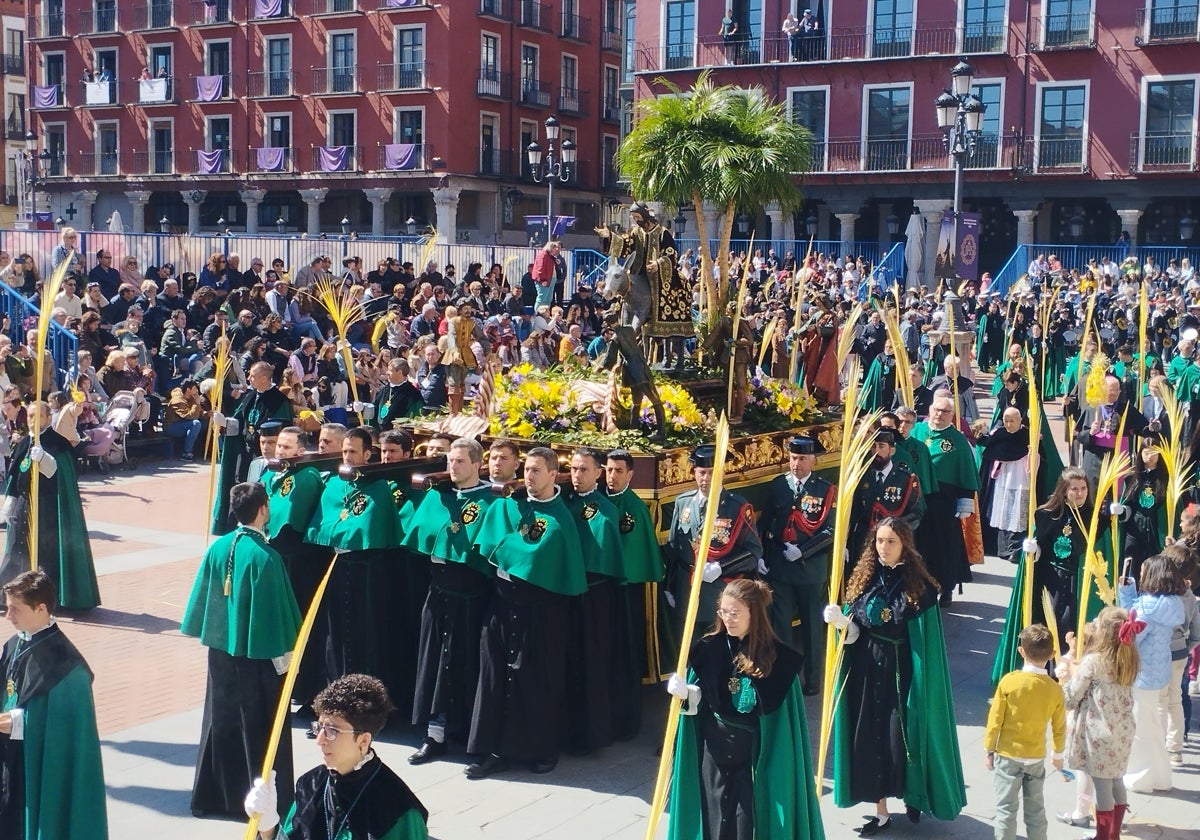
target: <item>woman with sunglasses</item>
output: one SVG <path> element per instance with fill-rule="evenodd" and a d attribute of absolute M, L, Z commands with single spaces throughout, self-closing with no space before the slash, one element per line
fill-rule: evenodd
<path fill-rule="evenodd" d="M 688 680 L 672 674 L 666 690 L 684 700 L 675 752 L 668 837 L 683 840 L 780 840 L 798 837 L 822 840 L 824 833 L 814 788 L 800 673 L 801 658 L 794 650 L 780 643 L 771 627 L 769 615 L 771 592 L 766 582 L 742 579 L 730 582 L 720 595 L 716 620 L 708 633 L 690 648 Z"/>
<path fill-rule="evenodd" d="M 315 740 L 322 754 L 322 765 L 302 775 L 296 782 L 295 801 L 281 823 L 276 801 L 274 772 L 269 782 L 258 778 L 244 801 L 247 815 L 259 814 L 259 836 L 265 840 L 306 840 L 319 837 L 331 840 L 423 840 L 428 837 L 426 823 L 428 812 L 412 791 L 372 750 L 373 737 L 383 728 L 393 707 L 382 681 L 370 676 L 354 673 L 335 680 L 316 697 L 312 705 L 319 719 L 310 726 L 309 737 Z"/>
<path fill-rule="evenodd" d="M 858 831 L 865 838 L 890 828 L 887 798 L 902 797 L 908 819 L 916 823 L 924 811 L 944 820 L 953 820 L 965 805 L 965 791 L 938 599 L 939 585 L 916 551 L 912 529 L 904 520 L 889 517 L 879 521 L 845 586 L 844 606 L 830 605 L 825 608 L 824 620 L 843 634 L 842 667 L 834 685 L 838 697 L 833 720 L 833 794 L 836 807 L 849 807 L 861 802 L 875 804 L 876 812 Z"/>

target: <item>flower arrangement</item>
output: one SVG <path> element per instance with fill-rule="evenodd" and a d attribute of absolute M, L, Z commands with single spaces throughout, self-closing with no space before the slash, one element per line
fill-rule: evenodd
<path fill-rule="evenodd" d="M 665 411 L 667 428 L 666 433 L 668 440 L 675 445 L 684 445 L 708 439 L 711 435 L 711 427 L 715 426 L 715 418 L 706 417 L 696 403 L 690 392 L 680 385 L 662 377 L 656 377 L 656 386 Z M 657 430 L 657 420 L 652 406 L 644 400 L 635 426 L 640 431 L 649 435 Z M 631 410 L 632 395 L 629 389 L 622 388 L 620 396 L 621 409 L 626 412 Z"/>
<path fill-rule="evenodd" d="M 562 439 L 569 430 L 597 433 L 601 431 L 598 414 L 589 406 L 582 405 L 570 381 L 560 376 L 535 370 L 531 364 L 521 364 L 513 367 L 506 375 L 496 375 L 492 414 L 489 420 L 489 432 L 494 435 L 505 434 L 527 439 Z"/>
<path fill-rule="evenodd" d="M 750 379 L 745 415 L 747 420 L 765 430 L 779 430 L 789 428 L 815 420 L 820 414 L 816 400 L 803 388 L 786 380 L 757 376 Z"/>

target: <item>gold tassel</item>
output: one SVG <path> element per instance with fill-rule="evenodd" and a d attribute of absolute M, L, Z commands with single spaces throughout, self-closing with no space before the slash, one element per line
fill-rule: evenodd
<path fill-rule="evenodd" d="M 224 580 L 223 591 L 223 595 L 230 598 L 232 589 L 232 581 L 231 574 L 227 572 Z"/>

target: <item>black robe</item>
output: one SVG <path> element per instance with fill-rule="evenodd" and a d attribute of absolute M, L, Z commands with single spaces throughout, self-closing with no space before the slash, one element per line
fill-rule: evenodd
<path fill-rule="evenodd" d="M 352 840 L 399 837 L 405 840 L 418 836 L 424 837 L 417 827 L 417 815 L 421 824 L 427 820 L 428 812 L 409 787 L 376 756 L 372 754 L 362 766 L 343 776 L 322 766 L 306 772 L 296 781 L 295 806 L 291 813 L 281 810 L 285 816 L 278 835 L 283 840 L 330 840 L 328 824 L 331 815 L 336 826 L 344 822 L 336 833 L 343 838 L 347 829 Z M 334 815 L 327 812 L 327 795 L 332 795 L 334 802 Z M 402 820 L 408 822 L 407 831 L 395 832 Z"/>

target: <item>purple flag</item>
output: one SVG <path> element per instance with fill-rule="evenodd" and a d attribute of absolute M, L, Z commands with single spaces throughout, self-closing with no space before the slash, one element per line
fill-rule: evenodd
<path fill-rule="evenodd" d="M 263 147 L 256 149 L 256 161 L 258 170 L 263 171 L 274 172 L 283 171 L 284 168 L 286 147 Z"/>
<path fill-rule="evenodd" d="M 59 86 L 55 85 L 41 86 L 35 85 L 33 89 L 33 97 L 34 107 L 39 108 L 52 108 L 59 106 Z"/>
<path fill-rule="evenodd" d="M 200 150 L 196 150 L 197 162 L 197 174 L 209 175 L 216 174 L 222 171 L 224 159 L 224 150 L 220 149 L 215 149 L 210 151 Z"/>
<path fill-rule="evenodd" d="M 344 171 L 348 168 L 349 158 L 349 146 L 321 146 L 319 150 L 319 167 L 321 171 L 330 172 Z"/>
<path fill-rule="evenodd" d="M 223 95 L 223 85 L 224 77 L 221 75 L 214 75 L 210 76 L 199 76 L 195 78 L 196 86 L 196 98 L 200 101 L 210 102 L 220 100 Z"/>
<path fill-rule="evenodd" d="M 282 13 L 282 0 L 255 0 L 255 18 L 260 18 L 279 17 Z"/>
<path fill-rule="evenodd" d="M 416 151 L 418 147 L 414 144 L 386 144 L 384 150 L 385 168 L 391 170 L 410 170 L 416 168 L 417 158 Z"/>
<path fill-rule="evenodd" d="M 401 8 L 415 6 L 419 4 L 422 0 L 385 0 L 384 5 L 388 7 L 397 8 Z"/>

